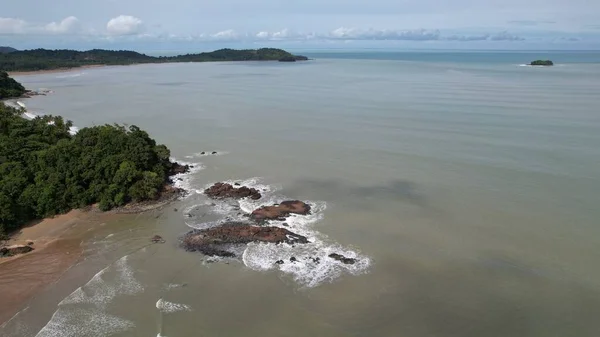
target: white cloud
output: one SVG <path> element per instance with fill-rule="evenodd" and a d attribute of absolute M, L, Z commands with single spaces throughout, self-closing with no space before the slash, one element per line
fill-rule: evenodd
<path fill-rule="evenodd" d="M 45 26 L 45 30 L 48 32 L 58 34 L 63 34 L 74 33 L 78 31 L 81 27 L 80 22 L 77 18 L 73 16 L 69 16 L 61 21 L 60 23 L 52 22 Z"/>
<path fill-rule="evenodd" d="M 347 40 L 408 40 L 417 41 L 440 40 L 440 30 L 434 30 L 419 29 L 415 30 L 391 30 L 385 29 L 381 30 L 373 29 L 362 29 L 341 27 L 334 30 L 325 36 L 325 38 Z"/>
<path fill-rule="evenodd" d="M 138 18 L 131 16 L 125 15 L 121 15 L 108 21 L 106 28 L 107 32 L 111 35 L 117 36 L 126 35 L 134 35 L 142 33 L 144 30 L 144 26 L 143 21 Z"/>
<path fill-rule="evenodd" d="M 0 17 L 0 34 L 21 34 L 26 32 L 27 26 L 27 22 L 23 20 L 19 19 L 11 18 L 4 18 Z"/>
<path fill-rule="evenodd" d="M 221 31 L 210 36 L 212 39 L 220 41 L 232 41 L 239 40 L 243 37 L 235 31 L 231 29 L 223 31 Z"/>

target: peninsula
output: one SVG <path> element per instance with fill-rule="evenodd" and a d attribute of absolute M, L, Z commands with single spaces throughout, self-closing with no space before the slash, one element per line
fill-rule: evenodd
<path fill-rule="evenodd" d="M 172 186 L 171 175 L 188 172 L 189 168 L 170 161 L 170 150 L 164 145 L 158 144 L 147 133 L 136 126 L 104 125 L 83 128 L 77 133 L 70 133 L 72 122 L 57 116 L 46 115 L 30 120 L 22 117 L 23 109 L 17 109 L 0 102 L 0 176 L 0 238 L 34 220 L 46 218 L 97 203 L 102 212 L 113 208 L 136 209 L 135 204 L 142 210 L 144 203 L 163 202 L 176 198 L 182 191 Z M 11 93 L 16 82 L 2 73 L 0 91 Z"/>
<path fill-rule="evenodd" d="M 50 70 L 75 68 L 85 66 L 116 65 L 126 65 L 156 63 L 201 62 L 246 61 L 272 61 L 291 62 L 309 60 L 306 56 L 294 55 L 282 49 L 268 48 L 239 50 L 231 49 L 221 49 L 216 51 L 165 57 L 167 56 L 154 57 L 133 51 L 121 50 L 116 51 L 110 50 L 95 49 L 86 51 L 66 50 L 55 50 L 39 49 L 18 51 L 14 50 L 0 54 L 0 70 L 8 72 L 18 72 Z"/>

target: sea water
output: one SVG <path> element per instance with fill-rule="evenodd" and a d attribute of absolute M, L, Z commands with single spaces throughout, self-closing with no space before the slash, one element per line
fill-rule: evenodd
<path fill-rule="evenodd" d="M 253 62 L 164 64 L 76 70 L 70 73 L 16 76 L 28 89 L 51 88 L 55 93 L 24 100 L 30 113 L 63 115 L 79 128 L 113 122 L 141 127 L 170 148 L 174 158 L 195 165 L 195 169 L 176 183 L 190 192 L 186 198 L 164 209 L 111 224 L 85 241 L 86 258 L 0 330 L 3 336 L 310 336 L 595 336 L 600 329 L 600 224 L 600 54 L 592 52 L 494 52 L 332 53 L 312 52 L 312 61 L 291 64 Z M 257 207 L 290 199 L 306 200 L 314 212 L 273 224 L 309 237 L 310 245 L 251 244 L 239 250 L 236 259 L 211 259 L 179 249 L 177 240 L 191 228 L 207 228 L 229 220 L 239 220 Z M 210 201 L 201 191 L 216 181 L 236 182 L 258 188 L 265 197 L 258 201 Z M 355 265 L 345 265 L 327 257 L 333 252 L 357 259 Z M 539 58 L 554 60 L 555 67 L 530 67 L 522 65 Z M 148 245 L 149 238 L 158 233 L 168 241 L 162 245 Z"/>

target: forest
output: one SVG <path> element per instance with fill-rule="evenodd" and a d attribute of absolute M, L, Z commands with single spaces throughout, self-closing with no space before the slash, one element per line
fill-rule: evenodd
<path fill-rule="evenodd" d="M 0 70 L 0 100 L 9 98 L 18 97 L 22 96 L 26 91 L 26 90 L 20 83 L 8 76 L 6 72 Z"/>
<path fill-rule="evenodd" d="M 271 48 L 238 50 L 230 49 L 221 49 L 216 51 L 165 57 L 154 57 L 132 51 L 121 50 L 117 51 L 96 49 L 87 51 L 38 49 L 0 53 L 0 71 L 30 71 L 47 70 L 95 65 L 126 65 L 148 63 L 198 62 L 233 61 L 273 61 L 308 60 L 303 56 L 294 55 L 284 50 Z"/>
<path fill-rule="evenodd" d="M 146 132 L 135 126 L 106 125 L 83 128 L 74 136 L 68 132 L 73 123 L 58 116 L 44 116 L 30 120 L 22 117 L 23 111 L 0 103 L 0 236 L 19 228 L 27 222 L 67 212 L 72 209 L 98 203 L 101 210 L 107 210 L 132 202 L 157 199 L 169 180 L 169 172 L 173 166 L 169 159 L 171 151 L 164 145 L 158 145 Z"/>

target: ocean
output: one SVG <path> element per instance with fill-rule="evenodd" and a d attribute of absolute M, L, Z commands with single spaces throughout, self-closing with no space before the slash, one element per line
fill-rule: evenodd
<path fill-rule="evenodd" d="M 193 164 L 195 169 L 176 183 L 190 191 L 187 197 L 159 212 L 129 216 L 88 234 L 83 243 L 86 258 L 0 329 L 1 336 L 27 337 L 72 336 L 462 336 L 597 336 L 600 329 L 600 138 L 600 52 L 446 52 L 313 52 L 304 53 L 314 60 L 292 64 L 264 62 L 198 63 L 104 67 L 57 73 L 16 76 L 28 89 L 50 89 L 54 93 L 23 100 L 31 113 L 62 115 L 79 127 L 109 123 L 137 125 L 170 148 L 175 159 Z M 213 259 L 179 249 L 178 239 L 192 228 L 207 228 L 227 219 L 238 219 L 257 207 L 290 199 L 305 200 L 314 208 L 310 216 L 295 216 L 285 221 L 289 229 L 311 239 L 308 245 L 251 244 L 234 259 Z M 265 197 L 259 201 L 213 202 L 202 194 L 203 189 L 217 181 L 237 182 L 260 189 Z M 328 257 L 333 252 L 356 258 L 357 264 L 345 265 Z M 523 65 L 535 59 L 553 59 L 555 67 L 532 67 Z M 164 245 L 147 245 L 155 233 L 167 239 Z"/>

